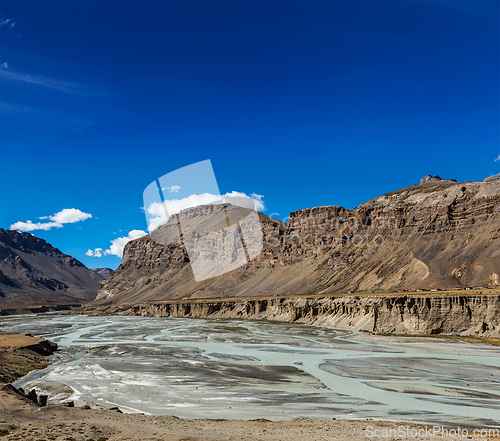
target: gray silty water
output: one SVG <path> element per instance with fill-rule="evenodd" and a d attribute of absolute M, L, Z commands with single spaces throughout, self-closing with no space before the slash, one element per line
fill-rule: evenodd
<path fill-rule="evenodd" d="M 45 369 L 31 373 L 15 382 L 16 386 L 48 393 L 50 403 L 73 400 L 76 404 L 107 407 L 118 406 L 124 411 L 174 415 L 186 418 L 227 418 L 240 419 L 263 418 L 282 420 L 300 417 L 358 419 L 370 418 L 461 426 L 500 426 L 500 350 L 495 346 L 437 339 L 385 337 L 323 327 L 260 321 L 127 317 L 104 317 L 37 315 L 1 319 L 0 331 L 38 334 L 57 342 L 61 350 L 52 357 L 53 364 Z"/>

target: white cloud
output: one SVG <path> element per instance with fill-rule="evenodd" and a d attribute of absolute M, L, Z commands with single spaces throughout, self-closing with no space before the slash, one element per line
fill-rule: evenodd
<path fill-rule="evenodd" d="M 226 193 L 223 197 L 225 202 L 232 203 L 230 198 L 237 198 L 236 204 L 243 207 L 251 209 L 255 209 L 259 211 L 265 211 L 265 207 L 262 200 L 263 196 L 262 195 L 258 195 L 254 193 L 250 196 L 248 196 L 244 193 L 233 191 L 230 193 Z"/>
<path fill-rule="evenodd" d="M 163 204 L 157 202 L 153 202 L 147 209 L 148 213 L 153 216 L 149 219 L 148 231 L 150 232 L 154 231 L 158 227 L 167 220 L 166 213 Z"/>
<path fill-rule="evenodd" d="M 256 209 L 260 211 L 264 211 L 265 207 L 262 200 L 263 196 L 254 193 L 250 197 L 244 193 L 233 191 L 222 196 L 219 196 L 208 193 L 198 195 L 194 194 L 186 198 L 180 199 L 165 200 L 165 205 L 169 215 L 175 214 L 187 208 L 203 205 L 221 203 L 221 199 L 226 202 L 231 203 L 231 198 L 238 198 L 237 205 L 252 209 Z M 151 216 L 148 227 L 148 231 L 152 232 L 162 224 L 167 221 L 167 218 L 164 205 L 159 202 L 153 202 L 146 210 Z"/>
<path fill-rule="evenodd" d="M 53 222 L 46 222 L 44 223 L 40 222 L 34 223 L 30 220 L 25 222 L 19 221 L 11 225 L 10 228 L 11 230 L 15 230 L 27 232 L 37 230 L 49 230 L 52 228 L 59 228 L 63 225 Z"/>
<path fill-rule="evenodd" d="M 500 154 L 495 160 L 495 162 L 499 161 L 500 159 Z"/>
<path fill-rule="evenodd" d="M 163 191 L 168 190 L 171 192 L 173 192 L 177 193 L 181 188 L 181 187 L 177 185 L 174 185 L 170 187 L 162 188 Z"/>
<path fill-rule="evenodd" d="M 61 228 L 64 224 L 82 221 L 92 217 L 91 213 L 85 213 L 78 209 L 70 208 L 72 209 L 64 209 L 53 215 L 40 217 L 39 220 L 50 220 L 50 222 L 38 222 L 34 223 L 30 220 L 24 222 L 20 221 L 15 223 L 10 226 L 10 229 L 20 231 L 49 230 L 53 228 Z"/>
<path fill-rule="evenodd" d="M 207 193 L 199 195 L 192 195 L 186 198 L 180 199 L 164 200 L 170 215 L 178 213 L 182 210 L 200 205 L 219 203 L 223 201 L 231 203 L 231 198 L 237 198 L 238 205 L 261 211 L 265 210 L 262 195 L 253 194 L 249 196 L 244 193 L 233 191 L 222 196 L 223 197 Z M 126 244 L 132 240 L 145 236 L 147 233 L 141 230 L 132 230 L 125 236 L 112 240 L 110 248 L 103 251 L 103 248 L 89 249 L 86 253 L 87 256 L 98 257 L 105 255 L 114 255 L 121 258 L 123 255 L 123 250 Z M 158 202 L 154 202 L 147 208 L 147 212 L 152 216 L 149 222 L 148 229 L 149 232 L 153 231 L 159 226 L 167 220 L 165 209 L 163 203 Z"/>
<path fill-rule="evenodd" d="M 9 68 L 9 63 L 7 62 L 2 63 L 0 64 L 0 68 L 7 69 Z"/>
<path fill-rule="evenodd" d="M 97 248 L 94 250 L 89 249 L 85 254 L 88 256 L 95 257 L 102 257 L 102 248 Z"/>
<path fill-rule="evenodd" d="M 86 253 L 87 256 L 97 257 L 101 257 L 104 255 L 114 255 L 121 258 L 123 255 L 123 250 L 126 244 L 132 240 L 145 236 L 147 233 L 141 230 L 131 230 L 127 236 L 117 238 L 111 241 L 111 245 L 109 249 L 104 250 L 104 252 L 102 248 L 97 248 L 93 250 L 89 249 Z"/>
<path fill-rule="evenodd" d="M 109 255 L 113 255 L 117 256 L 121 258 L 123 254 L 123 250 L 126 244 L 132 240 L 145 236 L 147 233 L 141 230 L 132 230 L 127 234 L 129 235 L 115 239 L 111 241 L 112 245 L 108 250 L 105 250 L 104 254 Z"/>
<path fill-rule="evenodd" d="M 49 216 L 49 219 L 54 222 L 64 224 L 69 223 L 73 223 L 88 219 L 88 218 L 92 218 L 92 215 L 88 213 L 85 213 L 78 209 L 70 208 L 72 209 L 64 209 L 57 213 L 52 216 Z"/>

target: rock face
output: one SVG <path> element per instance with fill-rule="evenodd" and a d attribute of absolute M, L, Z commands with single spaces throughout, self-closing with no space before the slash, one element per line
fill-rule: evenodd
<path fill-rule="evenodd" d="M 18 312 L 28 310 L 32 307 L 60 309 L 66 305 L 77 305 L 94 299 L 97 294 L 99 284 L 103 277 L 89 269 L 76 259 L 63 253 L 43 240 L 28 233 L 0 229 L 0 310 L 5 311 Z"/>
<path fill-rule="evenodd" d="M 110 275 L 113 271 L 112 269 L 108 268 L 92 268 L 92 272 L 93 271 L 101 276 L 103 277 L 101 278 L 105 278 Z"/>
<path fill-rule="evenodd" d="M 258 299 L 243 301 L 153 303 L 134 306 L 128 311 L 131 315 L 150 316 L 255 319 L 263 319 L 338 327 L 381 333 L 414 334 L 458 334 L 500 338 L 500 295 L 476 295 L 466 296 L 457 294 L 438 297 L 428 296 L 369 296 L 357 297 L 353 296 L 289 299 L 282 298 L 270 299 Z"/>
<path fill-rule="evenodd" d="M 180 240 L 174 239 L 177 224 L 174 216 L 154 233 L 127 243 L 121 266 L 102 282 L 96 304 L 135 304 L 147 301 L 214 298 L 305 295 L 344 292 L 373 292 L 476 287 L 498 287 L 500 282 L 500 181 L 456 183 L 447 179 L 402 189 L 379 197 L 350 210 L 337 206 L 319 207 L 292 212 L 286 224 L 259 213 L 263 239 L 263 249 L 259 256 L 242 267 L 200 283 L 194 280 L 188 256 Z M 217 216 L 226 208 L 220 205 L 189 209 L 191 222 L 196 222 L 197 216 L 208 210 Z"/>

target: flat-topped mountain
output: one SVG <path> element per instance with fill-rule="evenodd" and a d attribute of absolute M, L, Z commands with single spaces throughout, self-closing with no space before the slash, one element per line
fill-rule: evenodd
<path fill-rule="evenodd" d="M 500 180 L 491 178 L 481 182 L 458 182 L 437 179 L 380 196 L 351 210 L 338 206 L 319 207 L 292 212 L 286 224 L 259 213 L 264 247 L 258 256 L 242 267 L 210 279 L 196 283 L 184 244 L 178 237 L 178 219 L 175 215 L 150 235 L 129 242 L 125 247 L 122 265 L 102 282 L 96 303 L 136 303 L 159 300 L 318 294 L 342 292 L 392 291 L 478 287 L 496 287 L 500 285 Z M 217 205 L 191 208 L 185 218 L 194 224 L 208 224 L 201 218 L 209 213 L 217 227 L 231 206 Z M 227 242 L 213 242 L 214 259 L 218 249 L 227 246 Z"/>
<path fill-rule="evenodd" d="M 27 233 L 20 233 L 16 231 L 0 229 L 0 309 L 7 310 L 18 310 L 32 306 L 56 306 L 80 304 L 94 299 L 97 293 L 102 276 L 86 267 L 79 261 L 55 248 L 44 240 Z"/>

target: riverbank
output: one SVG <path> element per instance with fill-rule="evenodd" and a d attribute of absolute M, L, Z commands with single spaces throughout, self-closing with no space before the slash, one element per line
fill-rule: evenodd
<path fill-rule="evenodd" d="M 114 313 L 152 317 L 170 317 L 260 319 L 328 326 L 380 334 L 409 335 L 457 335 L 496 339 L 500 339 L 500 295 L 497 290 L 477 290 L 473 291 L 458 291 L 419 293 L 369 293 L 358 295 L 353 294 L 325 296 L 276 297 L 245 299 L 225 299 L 183 300 L 163 302 L 151 302 L 134 305 L 109 306 L 104 308 L 86 308 L 88 313 Z"/>
<path fill-rule="evenodd" d="M 297 419 L 290 421 L 275 422 L 262 419 L 249 421 L 229 420 L 220 419 L 216 420 L 187 420 L 169 416 L 150 416 L 139 414 L 121 414 L 111 410 L 104 410 L 76 408 L 67 408 L 60 406 L 50 406 L 43 408 L 16 400 L 9 403 L 2 400 L 0 404 L 0 434 L 5 434 L 4 440 L 33 440 L 48 439 L 58 441 L 124 441 L 128 440 L 169 441 L 233 441 L 242 440 L 283 441 L 322 441 L 326 440 L 353 441 L 366 441 L 368 433 L 397 430 L 400 425 L 405 430 L 426 430 L 421 426 L 373 421 L 349 421 Z M 390 440 L 402 439 L 399 437 L 388 436 L 383 439 Z M 416 436 L 414 440 L 423 440 L 428 438 Z M 443 440 L 451 440 L 455 438 L 439 437 Z M 4 410 L 7 404 L 10 410 Z M 496 438 L 481 438 L 484 440 Z"/>
<path fill-rule="evenodd" d="M 53 312 L 68 312 L 73 310 L 82 306 L 82 303 L 66 304 L 46 304 L 42 305 L 38 304 L 18 303 L 9 303 L 5 304 L 0 304 L 0 316 L 4 316 L 26 314 L 33 314 Z"/>
<path fill-rule="evenodd" d="M 9 383 L 33 370 L 42 369 L 50 364 L 46 356 L 50 355 L 57 349 L 57 345 L 41 338 L 28 335 L 12 334 L 0 334 L 0 384 L 5 384 Z"/>

